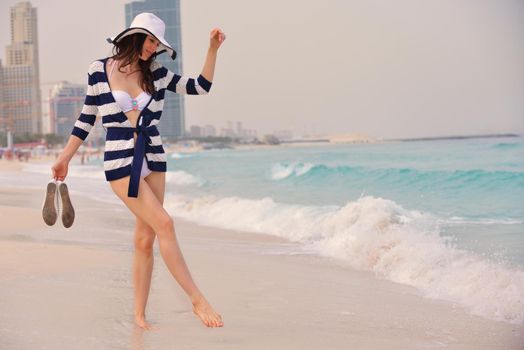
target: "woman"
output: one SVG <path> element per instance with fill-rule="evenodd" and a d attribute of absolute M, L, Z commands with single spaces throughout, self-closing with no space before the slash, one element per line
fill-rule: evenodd
<path fill-rule="evenodd" d="M 52 167 L 53 178 L 57 181 L 64 181 L 68 171 L 68 164 L 93 127 L 97 115 L 101 116 L 102 122 L 107 131 L 104 158 L 104 171 L 112 189 L 136 217 L 134 271 L 135 303 L 135 324 L 145 329 L 151 329 L 151 324 L 146 321 L 145 310 L 150 287 L 153 264 L 153 245 L 156 236 L 159 240 L 160 253 L 170 272 L 190 298 L 194 312 L 207 327 L 223 327 L 222 318 L 211 306 L 200 291 L 193 280 L 178 245 L 173 220 L 163 207 L 165 187 L 166 158 L 157 126 L 162 111 L 164 95 L 167 90 L 177 93 L 192 94 L 205 94 L 210 91 L 218 49 L 225 39 L 224 33 L 218 28 L 212 29 L 210 37 L 210 45 L 202 72 L 197 79 L 183 77 L 170 71 L 155 61 L 157 55 L 166 51 L 173 60 L 177 54 L 164 38 L 165 23 L 151 12 L 138 14 L 129 27 L 108 41 L 114 44 L 115 55 L 91 63 L 88 74 L 88 87 L 85 104 L 64 149 Z"/>

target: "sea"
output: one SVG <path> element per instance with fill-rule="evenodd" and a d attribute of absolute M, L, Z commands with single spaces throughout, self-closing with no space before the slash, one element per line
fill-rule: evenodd
<path fill-rule="evenodd" d="M 190 153 L 182 152 L 168 154 L 168 169 L 164 206 L 171 215 L 205 225 L 243 231 L 247 234 L 261 234 L 278 236 L 294 243 L 281 249 L 280 254 L 309 254 L 327 257 L 356 269 L 370 272 L 381 278 L 415 287 L 426 297 L 451 301 L 466 308 L 473 314 L 500 321 L 520 324 L 524 323 L 524 137 L 483 138 L 386 142 L 362 144 L 326 144 L 295 146 L 255 147 L 251 149 L 217 149 Z M 104 179 L 102 159 L 91 159 L 86 165 L 71 164 L 67 181 L 75 183 L 71 190 L 105 201 L 119 202 Z M 38 165 L 27 164 L 25 171 L 29 173 L 50 172 Z"/>

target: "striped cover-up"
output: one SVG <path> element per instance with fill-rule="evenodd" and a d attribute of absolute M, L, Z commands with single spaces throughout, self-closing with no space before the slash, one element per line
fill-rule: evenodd
<path fill-rule="evenodd" d="M 163 107 L 166 90 L 181 94 L 200 95 L 207 94 L 210 90 L 212 83 L 200 75 L 195 79 L 178 75 L 172 72 L 155 61 L 151 65 L 154 82 L 154 91 L 149 102 L 140 113 L 136 127 L 132 125 L 113 97 L 106 72 L 106 63 L 109 57 L 94 61 L 90 64 L 88 74 L 88 86 L 85 101 L 80 115 L 75 123 L 71 134 L 85 140 L 95 123 L 96 115 L 100 115 L 102 119 L 102 125 L 107 129 L 104 153 L 104 171 L 107 182 L 131 175 L 128 193 L 129 197 L 137 197 L 141 169 L 145 154 L 149 169 L 153 171 L 166 172 L 166 156 L 158 129 L 155 125 L 159 123 Z M 136 131 L 137 135 L 136 145 L 133 135 Z"/>

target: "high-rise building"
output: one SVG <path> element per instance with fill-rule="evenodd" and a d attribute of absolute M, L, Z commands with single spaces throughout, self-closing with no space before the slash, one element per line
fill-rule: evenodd
<path fill-rule="evenodd" d="M 195 125 L 191 125 L 190 128 L 190 136 L 193 137 L 201 137 L 205 135 L 202 135 L 202 128 L 199 126 Z"/>
<path fill-rule="evenodd" d="M 75 84 L 64 81 L 53 86 L 51 90 L 49 99 L 50 111 L 50 131 L 67 138 L 70 134 L 74 124 L 82 110 L 86 92 L 86 86 L 83 84 Z M 94 142 L 98 145 L 100 140 L 104 137 L 104 131 L 101 121 L 97 120 L 94 127 L 89 134 L 87 140 L 88 144 Z"/>
<path fill-rule="evenodd" d="M 217 132 L 216 133 L 216 128 L 212 125 L 206 125 L 204 131 L 204 135 L 202 136 L 216 136 Z"/>
<path fill-rule="evenodd" d="M 5 130 L 10 130 L 15 133 L 42 133 L 41 96 L 39 82 L 39 65 L 37 23 L 37 9 L 31 6 L 31 3 L 26 1 L 17 4 L 10 8 L 10 20 L 11 42 L 6 48 L 6 65 L 2 69 L 2 82 L 1 86 L 3 98 L 2 105 L 3 112 L 0 129 Z"/>
<path fill-rule="evenodd" d="M 242 134 L 243 129 L 242 128 L 242 122 L 238 121 L 236 123 L 236 132 L 238 136 L 241 136 Z"/>
<path fill-rule="evenodd" d="M 125 5 L 125 15 L 126 27 L 129 27 L 134 17 L 141 12 L 149 12 L 154 14 L 163 20 L 166 26 L 164 38 L 170 43 L 177 53 L 177 57 L 174 61 L 164 52 L 155 59 L 168 69 L 181 75 L 183 71 L 181 49 L 180 0 L 147 0 L 145 1 L 134 1 Z M 159 125 L 159 130 L 162 136 L 173 139 L 184 136 L 185 132 L 185 118 L 184 99 L 183 95 L 168 92 L 165 97 L 163 110 Z"/>

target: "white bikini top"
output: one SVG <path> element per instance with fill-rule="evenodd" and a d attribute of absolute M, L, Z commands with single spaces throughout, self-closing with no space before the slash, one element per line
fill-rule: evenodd
<path fill-rule="evenodd" d="M 112 93 L 114 98 L 116 102 L 120 107 L 124 113 L 133 110 L 139 110 L 139 111 L 143 110 L 148 103 L 151 97 L 152 96 L 143 90 L 136 98 L 132 98 L 130 94 L 123 90 L 113 90 Z M 114 60 L 109 75 L 108 80 L 112 73 L 113 69 L 116 64 Z"/>

